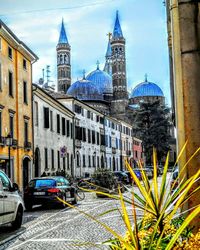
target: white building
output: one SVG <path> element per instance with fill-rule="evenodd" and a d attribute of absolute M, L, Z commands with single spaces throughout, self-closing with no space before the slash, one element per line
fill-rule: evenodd
<path fill-rule="evenodd" d="M 74 144 L 73 140 L 74 136 L 74 113 L 67 108 L 65 106 L 50 95 L 43 89 L 38 86 L 33 84 L 33 107 L 34 149 L 34 176 L 39 176 L 44 173 L 49 175 L 56 174 L 56 170 L 57 172 L 63 171 L 73 176 L 75 175 L 74 170 Z"/>

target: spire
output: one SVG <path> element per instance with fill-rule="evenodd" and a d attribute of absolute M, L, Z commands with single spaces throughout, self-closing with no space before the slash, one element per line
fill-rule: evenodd
<path fill-rule="evenodd" d="M 97 70 L 99 70 L 100 61 L 99 63 L 98 59 L 96 63 L 97 67 Z"/>
<path fill-rule="evenodd" d="M 113 33 L 113 38 L 118 38 L 123 37 L 123 36 L 120 24 L 119 19 L 118 11 L 116 11 L 116 16 L 114 28 Z"/>
<path fill-rule="evenodd" d="M 60 36 L 59 39 L 58 44 L 68 44 L 68 41 L 65 29 L 64 25 L 64 21 L 62 18 L 62 23 L 60 32 Z"/>

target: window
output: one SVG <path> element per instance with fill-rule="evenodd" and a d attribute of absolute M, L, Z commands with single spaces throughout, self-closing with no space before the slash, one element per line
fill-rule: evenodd
<path fill-rule="evenodd" d="M 90 118 L 90 111 L 87 111 L 87 118 Z"/>
<path fill-rule="evenodd" d="M 91 156 L 89 154 L 88 159 L 88 167 L 91 167 Z"/>
<path fill-rule="evenodd" d="M 63 159 L 63 169 L 65 173 L 66 167 L 66 161 L 64 156 Z"/>
<path fill-rule="evenodd" d="M 14 133 L 14 118 L 11 114 L 9 119 L 10 131 L 10 135 L 13 139 Z"/>
<path fill-rule="evenodd" d="M 85 160 L 85 155 L 83 155 L 83 167 L 86 167 Z"/>
<path fill-rule="evenodd" d="M 75 106 L 75 112 L 79 114 L 81 113 L 81 106 L 75 104 L 74 108 Z"/>
<path fill-rule="evenodd" d="M 66 118 L 62 117 L 62 135 L 66 135 L 66 128 L 65 123 L 65 119 Z"/>
<path fill-rule="evenodd" d="M 59 170 L 60 168 L 60 151 L 57 151 L 57 164 Z"/>
<path fill-rule="evenodd" d="M 61 115 L 57 114 L 57 133 L 60 133 L 60 116 Z"/>
<path fill-rule="evenodd" d="M 93 115 L 92 111 L 90 116 L 91 120 L 93 120 Z"/>
<path fill-rule="evenodd" d="M 2 66 L 0 62 L 0 92 L 2 89 Z"/>
<path fill-rule="evenodd" d="M 44 150 L 45 166 L 46 171 L 48 168 L 48 151 L 46 147 Z"/>
<path fill-rule="evenodd" d="M 35 106 L 34 104 L 35 110 L 35 126 L 38 126 L 38 120 L 39 122 L 38 117 L 38 102 L 34 102 Z"/>
<path fill-rule="evenodd" d="M 86 128 L 82 128 L 82 139 L 85 143 L 86 141 Z"/>
<path fill-rule="evenodd" d="M 12 98 L 13 96 L 13 74 L 10 70 L 9 72 L 9 94 Z"/>
<path fill-rule="evenodd" d="M 0 173 L 0 178 L 3 186 L 3 190 L 9 190 L 10 188 L 10 182 L 6 175 L 1 172 Z"/>
<path fill-rule="evenodd" d="M 53 111 L 50 111 L 50 130 L 53 131 Z"/>
<path fill-rule="evenodd" d="M 10 47 L 8 47 L 8 56 L 11 60 L 12 58 L 13 55 L 12 54 L 12 48 Z"/>
<path fill-rule="evenodd" d="M 99 145 L 99 133 L 97 131 L 97 145 Z"/>
<path fill-rule="evenodd" d="M 88 143 L 91 143 L 91 136 L 90 129 L 88 129 Z"/>
<path fill-rule="evenodd" d="M 27 143 L 28 141 L 28 121 L 24 121 L 24 142 Z"/>
<path fill-rule="evenodd" d="M 27 67 L 27 62 L 24 58 L 23 61 L 23 69 L 25 69 L 26 71 Z"/>
<path fill-rule="evenodd" d="M 69 153 L 67 153 L 67 169 L 69 170 L 70 169 L 69 162 Z"/>
<path fill-rule="evenodd" d="M 49 108 L 45 107 L 44 108 L 44 128 L 47 128 L 48 130 L 49 126 Z"/>
<path fill-rule="evenodd" d="M 97 156 L 97 168 L 101 167 L 100 166 L 99 161 L 99 156 Z"/>
<path fill-rule="evenodd" d="M 105 136 L 103 135 L 101 135 L 101 145 L 105 145 Z"/>
<path fill-rule="evenodd" d="M 71 136 L 70 135 L 70 121 L 68 119 L 66 123 L 67 137 Z"/>
<path fill-rule="evenodd" d="M 51 168 L 54 169 L 54 150 L 52 148 L 51 153 Z"/>
<path fill-rule="evenodd" d="M 96 122 L 99 122 L 99 116 L 97 114 L 96 118 Z"/>
<path fill-rule="evenodd" d="M 92 158 L 93 158 L 93 166 L 95 169 L 96 165 L 96 158 L 94 154 Z"/>
<path fill-rule="evenodd" d="M 77 126 L 75 128 L 75 139 L 82 140 L 82 128 Z"/>
<path fill-rule="evenodd" d="M 25 81 L 23 81 L 23 95 L 24 103 L 28 104 L 27 93 L 27 82 Z"/>
<path fill-rule="evenodd" d="M 92 131 L 92 144 L 95 144 L 95 131 Z"/>
<path fill-rule="evenodd" d="M 111 136 L 109 136 L 109 146 L 111 149 L 111 144 L 112 140 Z"/>
<path fill-rule="evenodd" d="M 73 125 L 74 124 L 70 123 L 71 131 L 71 140 L 73 137 Z"/>
<path fill-rule="evenodd" d="M 102 117 L 100 117 L 100 123 L 103 124 L 104 124 L 104 118 Z"/>

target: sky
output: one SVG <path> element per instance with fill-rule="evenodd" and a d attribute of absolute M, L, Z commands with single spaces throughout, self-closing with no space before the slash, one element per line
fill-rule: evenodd
<path fill-rule="evenodd" d="M 39 0 L 0 0 L 0 18 L 17 36 L 21 40 L 40 58 L 33 66 L 33 81 L 38 83 L 38 79 L 42 77 L 42 70 L 46 65 L 50 65 L 51 75 L 51 79 L 56 85 L 56 46 L 58 42 L 62 18 L 64 18 L 65 27 L 68 39 L 71 46 L 72 76 L 72 82 L 82 78 L 83 69 L 86 70 L 86 74 L 96 69 L 96 61 L 99 60 L 100 64 L 100 69 L 103 69 L 104 65 L 108 39 L 107 33 L 113 31 L 116 12 L 118 9 L 123 34 L 126 40 L 126 54 L 128 91 L 130 91 L 138 84 L 144 80 L 144 75 L 148 74 L 148 80 L 159 85 L 163 91 L 166 98 L 166 103 L 171 106 L 170 96 L 169 73 L 167 38 L 166 11 L 162 0 Z"/>

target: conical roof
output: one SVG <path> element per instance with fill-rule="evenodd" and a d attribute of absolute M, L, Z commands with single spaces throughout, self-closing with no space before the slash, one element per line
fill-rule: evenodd
<path fill-rule="evenodd" d="M 65 29 L 64 24 L 64 22 L 62 18 L 62 23 L 60 33 L 58 44 L 69 44 L 68 41 Z"/>
<path fill-rule="evenodd" d="M 123 35 L 119 20 L 119 18 L 118 11 L 116 12 L 116 16 L 115 23 L 113 33 L 113 38 L 118 38 L 123 37 Z"/>

